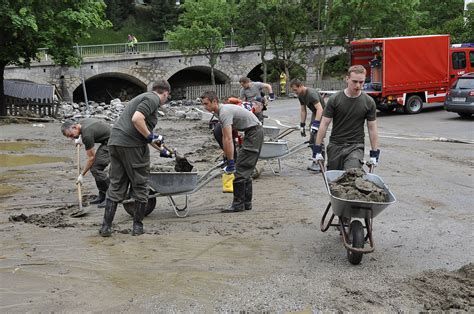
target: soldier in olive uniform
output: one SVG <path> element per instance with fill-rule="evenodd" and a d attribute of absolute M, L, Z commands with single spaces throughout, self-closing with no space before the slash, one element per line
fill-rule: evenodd
<path fill-rule="evenodd" d="M 61 127 L 61 130 L 64 136 L 75 139 L 76 145 L 84 145 L 88 159 L 84 168 L 77 178 L 76 183 L 81 184 L 83 183 L 83 176 L 85 176 L 89 170 L 92 174 L 99 192 L 98 196 L 89 203 L 94 204 L 98 204 L 98 207 L 105 207 L 105 195 L 110 183 L 107 172 L 105 170 L 110 162 L 109 151 L 107 145 L 112 127 L 107 123 L 103 121 L 91 118 L 87 118 L 79 122 L 69 121 L 64 122 Z M 100 144 L 97 150 L 93 149 L 96 143 Z"/>
<path fill-rule="evenodd" d="M 170 93 L 170 84 L 165 80 L 159 80 L 152 86 L 152 91 L 143 93 L 130 100 L 121 115 L 112 128 L 109 143 L 109 148 L 111 161 L 110 172 L 110 186 L 107 192 L 107 197 L 103 223 L 99 233 L 105 237 L 110 236 L 112 223 L 118 203 L 124 200 L 130 187 L 131 196 L 135 201 L 132 235 L 138 235 L 143 234 L 143 220 L 148 199 L 148 191 L 147 182 L 150 169 L 150 156 L 148 144 L 153 143 L 159 145 L 164 142 L 163 137 L 153 132 L 158 120 L 158 108 L 165 103 Z"/>
<path fill-rule="evenodd" d="M 201 97 L 202 103 L 206 110 L 215 114 L 222 126 L 223 143 L 224 155 L 227 159 L 227 165 L 224 170 L 227 173 L 235 173 L 235 178 L 233 182 L 233 200 L 232 205 L 228 208 L 223 210 L 223 212 L 238 212 L 252 209 L 252 196 L 253 192 L 251 175 L 255 167 L 258 160 L 263 142 L 263 131 L 262 124 L 253 113 L 242 107 L 229 104 L 219 104 L 217 94 L 213 91 L 206 91 Z M 244 133 L 243 143 L 237 155 L 237 161 L 234 160 L 234 149 L 232 133 L 233 128 Z"/>
<path fill-rule="evenodd" d="M 324 160 L 321 144 L 325 136 L 329 125 L 333 123 L 330 139 L 327 148 L 328 161 L 327 166 L 327 170 L 345 170 L 349 168 L 359 168 L 363 166 L 365 144 L 364 143 L 365 136 L 364 125 L 366 120 L 371 147 L 370 154 L 370 161 L 375 167 L 378 163 L 380 152 L 378 145 L 378 134 L 376 118 L 376 105 L 374 100 L 368 95 L 362 91 L 366 76 L 366 69 L 361 65 L 355 65 L 350 67 L 346 75 L 347 88 L 338 92 L 330 97 L 324 110 L 319 130 L 316 139 L 316 143 L 314 147 L 315 161 Z"/>
<path fill-rule="evenodd" d="M 290 83 L 290 87 L 295 94 L 297 94 L 300 104 L 300 128 L 301 136 L 306 137 L 306 132 L 305 130 L 307 114 L 307 108 L 311 110 L 311 131 L 309 143 L 311 148 L 314 145 L 317 132 L 318 132 L 321 119 L 324 107 L 324 103 L 323 99 L 317 90 L 313 88 L 307 87 L 298 79 L 293 79 Z M 309 170 L 316 171 L 321 171 L 318 163 L 314 162 L 306 168 Z M 324 155 L 324 146 L 322 151 Z"/>

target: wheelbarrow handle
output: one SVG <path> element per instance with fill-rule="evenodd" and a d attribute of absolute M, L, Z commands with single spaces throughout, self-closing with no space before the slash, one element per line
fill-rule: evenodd
<path fill-rule="evenodd" d="M 326 171 L 325 165 L 323 160 L 318 160 L 318 163 L 320 167 L 324 182 L 329 194 L 331 193 L 329 187 L 328 181 L 325 173 Z"/>

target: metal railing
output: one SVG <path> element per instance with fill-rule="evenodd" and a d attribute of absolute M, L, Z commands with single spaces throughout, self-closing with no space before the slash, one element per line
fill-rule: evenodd
<path fill-rule="evenodd" d="M 170 43 L 167 41 L 152 41 L 148 42 L 138 42 L 135 49 L 130 48 L 127 43 L 92 45 L 75 46 L 74 48 L 80 57 L 100 57 L 138 53 L 152 53 L 173 51 L 170 47 Z M 50 61 L 50 57 L 48 56 L 46 47 L 38 50 L 37 55 L 39 62 L 46 61 Z M 317 37 L 314 33 L 309 35 L 301 36 L 298 42 L 316 42 Z M 225 48 L 239 47 L 236 43 L 233 38 L 224 38 Z M 257 41 L 254 45 L 260 45 Z"/>

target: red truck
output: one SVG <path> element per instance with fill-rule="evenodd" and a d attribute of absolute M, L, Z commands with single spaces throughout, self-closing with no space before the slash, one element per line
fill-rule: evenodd
<path fill-rule="evenodd" d="M 366 93 L 373 97 L 377 104 L 378 109 L 385 112 L 389 112 L 398 108 L 410 114 L 418 113 L 425 107 L 436 105 L 442 106 L 447 92 L 452 83 L 462 74 L 474 71 L 474 44 L 450 45 L 450 35 L 430 35 L 426 36 L 417 36 L 362 39 L 351 42 L 351 65 L 361 64 L 367 69 L 367 79 L 364 89 Z"/>

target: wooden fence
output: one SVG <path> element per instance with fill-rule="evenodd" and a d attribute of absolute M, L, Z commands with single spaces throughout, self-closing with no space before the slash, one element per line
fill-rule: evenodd
<path fill-rule="evenodd" d="M 195 99 L 200 97 L 204 91 L 209 90 L 214 90 L 217 94 L 220 99 L 230 96 L 239 96 L 240 88 L 240 84 L 218 84 L 214 86 L 210 85 L 191 86 L 185 87 L 185 91 L 184 95 L 186 99 Z M 315 88 L 319 90 L 343 90 L 346 86 L 346 82 L 342 80 L 321 80 L 323 81 L 306 82 L 304 86 Z M 276 96 L 282 95 L 280 88 L 281 88 L 280 83 L 270 83 L 274 92 Z M 289 86 L 289 82 L 287 82 L 286 91 L 286 95 L 292 91 Z"/>
<path fill-rule="evenodd" d="M 7 115 L 14 116 L 33 117 L 37 117 L 41 118 L 46 117 L 51 117 L 56 118 L 59 110 L 60 104 L 55 102 L 52 103 L 48 102 L 41 102 L 40 100 L 28 99 L 21 99 L 13 97 L 5 96 L 5 102 L 7 111 Z"/>

